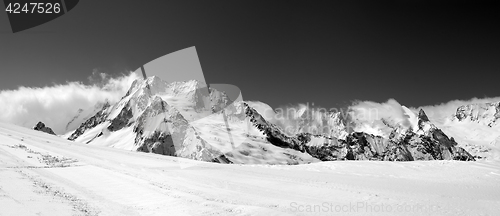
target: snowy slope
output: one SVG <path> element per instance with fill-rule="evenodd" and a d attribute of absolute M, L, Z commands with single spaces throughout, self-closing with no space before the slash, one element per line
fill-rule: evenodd
<path fill-rule="evenodd" d="M 0 215 L 206 215 L 421 215 L 496 215 L 500 210 L 500 163 L 492 161 L 469 162 L 453 161 L 420 161 L 408 162 L 346 161 L 324 162 L 294 166 L 280 165 L 242 165 L 209 163 L 180 158 L 82 144 L 28 129 L 0 123 Z"/>
<path fill-rule="evenodd" d="M 473 104 L 458 107 L 456 113 L 453 113 L 448 119 L 447 117 L 441 126 L 446 133 L 448 133 L 455 138 L 458 142 L 462 144 L 464 148 L 473 154 L 477 155 L 481 158 L 491 160 L 500 160 L 500 126 L 499 122 L 500 116 L 500 102 L 491 102 L 493 103 Z"/>
<path fill-rule="evenodd" d="M 500 127 L 495 127 L 491 128 L 484 125 L 471 122 L 458 122 L 447 120 L 441 127 L 443 131 L 455 138 L 456 141 L 463 147 L 472 154 L 479 156 L 482 158 L 494 160 L 500 160 L 500 146 L 498 141 L 500 138 Z"/>

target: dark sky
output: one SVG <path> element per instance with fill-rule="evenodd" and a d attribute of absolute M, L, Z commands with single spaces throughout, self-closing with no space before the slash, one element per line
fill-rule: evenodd
<path fill-rule="evenodd" d="M 330 108 L 345 105 L 356 99 L 383 102 L 392 97 L 407 106 L 429 105 L 451 100 L 500 95 L 498 87 L 500 68 L 500 8 L 485 1 L 420 1 L 416 0 L 390 1 L 227 1 L 216 0 L 184 1 L 157 0 L 139 1 L 109 0 L 103 1 L 82 1 L 67 14 L 43 25 L 15 34 L 11 34 L 6 13 L 0 13 L 0 89 L 14 89 L 20 86 L 42 86 L 69 81 L 86 81 L 93 69 L 112 74 L 135 69 L 141 65 L 168 53 L 192 46 L 196 46 L 207 83 L 227 83 L 240 87 L 244 100 L 260 100 L 274 107 L 287 104 L 308 103 Z"/>

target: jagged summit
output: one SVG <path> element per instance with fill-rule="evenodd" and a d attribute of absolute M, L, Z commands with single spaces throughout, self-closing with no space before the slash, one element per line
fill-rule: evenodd
<path fill-rule="evenodd" d="M 424 122 L 428 122 L 430 121 L 428 117 L 423 109 L 420 109 L 419 112 L 418 117 L 420 120 L 420 121 Z"/>
<path fill-rule="evenodd" d="M 418 130 L 413 132 L 415 132 L 418 134 L 430 135 L 432 132 L 432 131 L 437 129 L 437 127 L 432 123 L 431 122 L 423 109 L 421 109 L 419 110 L 418 119 Z"/>

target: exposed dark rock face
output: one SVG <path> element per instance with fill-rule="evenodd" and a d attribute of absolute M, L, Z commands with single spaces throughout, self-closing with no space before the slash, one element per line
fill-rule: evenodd
<path fill-rule="evenodd" d="M 233 162 L 228 159 L 225 155 L 220 155 L 222 156 L 217 157 L 212 160 L 212 162 L 224 164 L 232 164 Z"/>
<path fill-rule="evenodd" d="M 40 122 L 38 122 L 36 126 L 33 129 L 35 130 L 44 132 L 49 134 L 56 135 L 51 128 L 47 127 L 44 123 Z"/>
<path fill-rule="evenodd" d="M 412 132 L 408 132 L 405 139 L 401 141 L 409 150 L 412 154 L 415 160 L 452 160 L 475 161 L 474 157 L 462 148 L 457 146 L 458 145 L 453 139 L 449 139 L 441 130 L 437 129 L 437 130 L 432 132 L 432 136 L 428 136 L 416 134 Z"/>
<path fill-rule="evenodd" d="M 423 123 L 421 122 L 428 122 L 430 121 L 428 117 L 425 113 L 423 109 L 420 109 L 419 112 L 418 116 L 419 118 L 419 125 Z"/>
<path fill-rule="evenodd" d="M 110 107 L 109 103 L 106 103 L 100 111 L 80 125 L 75 132 L 67 139 L 73 141 L 76 139 L 86 131 L 93 128 L 98 125 L 105 121 L 106 121 L 107 115 L 105 112 L 106 109 Z"/>
<path fill-rule="evenodd" d="M 348 156 L 349 152 L 348 148 L 346 148 L 346 145 L 340 142 L 336 139 L 327 137 L 322 135 L 313 135 L 306 133 L 302 133 L 297 136 L 298 140 L 302 142 L 305 149 L 307 153 L 314 157 L 323 161 L 344 160 Z M 313 139 L 318 139 L 323 140 L 323 144 L 319 146 L 315 145 L 305 145 Z"/>
<path fill-rule="evenodd" d="M 475 161 L 474 157 L 468 152 L 464 149 L 460 147 L 456 147 L 456 148 L 453 153 L 452 158 L 453 160 L 468 161 Z"/>
<path fill-rule="evenodd" d="M 338 157 L 337 160 L 366 160 L 389 161 L 410 161 L 414 160 L 412 155 L 404 145 L 382 137 L 369 134 L 362 132 L 355 132 L 348 135 L 345 140 L 338 140 L 339 145 L 338 148 L 344 148 L 346 153 L 344 157 Z"/>
<path fill-rule="evenodd" d="M 287 136 L 284 132 L 282 132 L 280 128 L 273 124 L 267 122 L 257 111 L 250 107 L 245 103 L 245 112 L 248 117 L 250 117 L 250 121 L 261 131 L 267 136 L 267 140 L 274 145 L 284 148 L 289 148 L 297 150 L 305 153 L 305 149 L 302 141 L 297 137 L 291 137 Z M 306 139 L 306 137 L 301 137 L 302 139 Z"/>
<path fill-rule="evenodd" d="M 138 146 L 137 151 L 160 154 L 169 156 L 173 156 L 187 158 L 197 160 L 208 161 L 227 164 L 232 163 L 224 154 L 217 150 L 211 148 L 211 146 L 198 136 L 195 136 L 196 140 L 187 145 L 195 145 L 196 150 L 190 154 L 183 154 L 183 150 L 187 147 L 185 146 L 174 143 L 173 136 L 169 134 L 162 131 L 156 131 L 151 134 L 147 136 L 143 136 L 142 131 L 135 131 L 137 134 L 135 142 Z"/>
<path fill-rule="evenodd" d="M 445 133 L 430 122 L 427 116 L 423 110 L 420 110 L 419 117 L 419 130 L 414 134 L 408 134 L 411 136 L 418 136 L 422 142 L 417 141 L 413 143 L 421 144 L 425 147 L 423 152 L 430 153 L 435 160 L 456 160 L 475 161 L 474 157 L 458 145 L 453 138 L 449 138 Z"/>
<path fill-rule="evenodd" d="M 146 138 L 139 136 L 136 137 L 136 143 L 140 143 L 139 147 L 138 147 L 137 151 L 148 152 L 165 155 L 172 156 L 177 156 L 176 154 L 176 150 L 174 144 L 174 143 L 170 134 L 162 133 L 164 132 L 155 131 L 152 135 Z"/>
<path fill-rule="evenodd" d="M 440 158 L 438 153 L 440 149 L 438 146 L 432 144 L 432 141 L 427 137 L 421 137 L 413 133 L 408 133 L 404 138 L 403 143 L 405 143 L 407 148 L 413 156 L 414 160 L 433 160 L 436 158 Z"/>
<path fill-rule="evenodd" d="M 320 135 L 313 135 L 308 133 L 304 133 L 291 137 L 286 135 L 276 126 L 268 122 L 264 119 L 252 108 L 245 104 L 246 114 L 254 125 L 267 136 L 267 140 L 272 144 L 281 147 L 294 149 L 302 152 L 306 152 L 314 157 L 324 161 L 341 160 L 363 160 L 396 161 L 431 160 L 457 160 L 474 161 L 473 156 L 458 146 L 454 140 L 449 138 L 439 129 L 430 123 L 428 118 L 422 110 L 420 112 L 420 119 L 419 123 L 420 127 L 419 134 L 409 131 L 400 136 L 391 135 L 389 139 L 362 132 L 354 132 L 349 134 L 345 140 L 331 138 Z M 320 142 L 320 145 L 311 145 L 313 139 Z"/>
<path fill-rule="evenodd" d="M 158 123 L 165 127 L 173 121 L 166 119 L 165 113 L 170 108 L 166 102 L 157 97 L 138 119 L 133 131 L 136 135 L 135 144 L 137 146 L 137 151 L 148 152 L 171 156 L 177 156 L 171 132 L 167 130 L 162 131 L 158 130 L 148 131 L 153 129 L 156 127 L 150 128 L 148 123 L 155 118 L 164 118 Z M 132 115 L 129 108 L 128 110 L 126 105 L 116 119 L 116 127 L 124 126 L 128 123 Z M 187 124 L 183 118 L 179 118 L 179 123 L 183 125 Z M 171 119 L 175 116 L 169 116 Z M 146 136 L 145 133 L 151 133 Z"/>
<path fill-rule="evenodd" d="M 129 123 L 133 116 L 133 114 L 130 106 L 126 105 L 121 111 L 117 117 L 111 120 L 111 124 L 108 126 L 108 130 L 109 130 L 112 132 L 117 131 L 127 126 L 129 126 Z"/>

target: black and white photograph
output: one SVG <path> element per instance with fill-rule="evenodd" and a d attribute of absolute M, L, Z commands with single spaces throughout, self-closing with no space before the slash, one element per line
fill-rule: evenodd
<path fill-rule="evenodd" d="M 1 0 L 0 15 L 0 216 L 322 216 L 353 215 L 402 216 L 500 216 L 500 5 L 497 1 L 477 0 L 335 0 L 331 1 L 229 0 Z"/>

